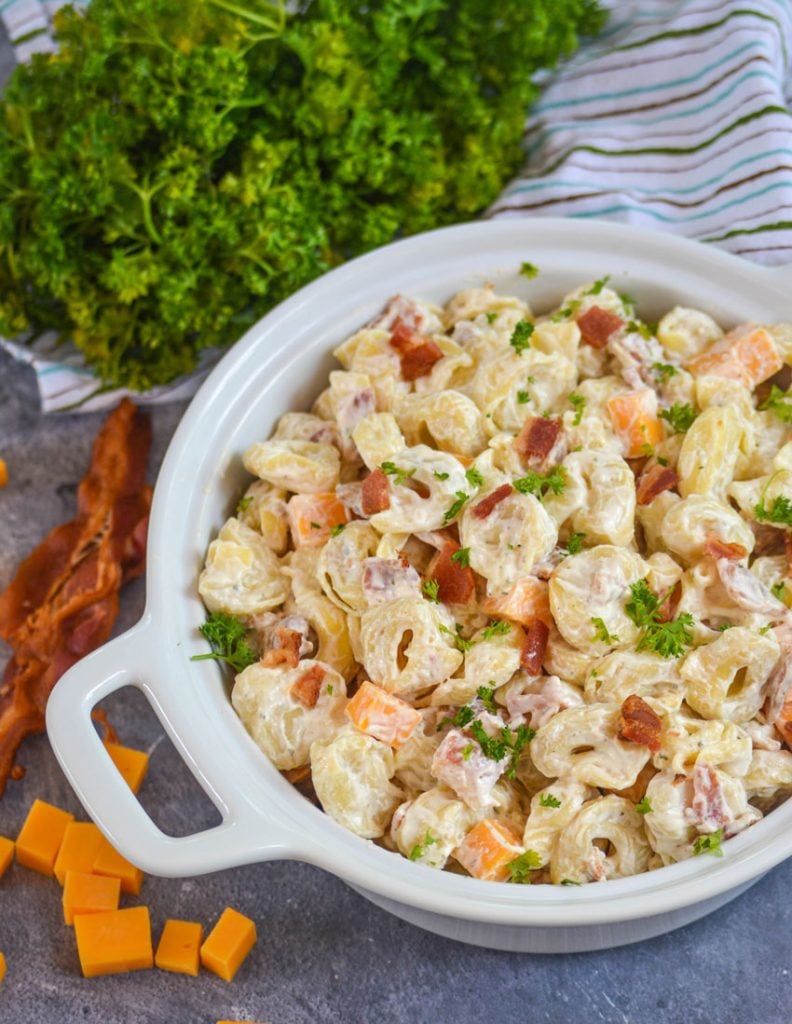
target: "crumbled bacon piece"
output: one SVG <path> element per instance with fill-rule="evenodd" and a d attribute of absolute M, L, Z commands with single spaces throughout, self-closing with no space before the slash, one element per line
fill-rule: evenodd
<path fill-rule="evenodd" d="M 361 505 L 364 516 L 370 516 L 382 511 L 387 510 L 390 506 L 389 486 L 387 476 L 381 468 L 377 468 L 367 475 L 362 482 L 362 490 Z"/>
<path fill-rule="evenodd" d="M 488 495 L 474 506 L 472 507 L 471 512 L 476 518 L 484 519 L 488 517 L 497 505 L 511 495 L 513 489 L 512 485 L 507 483 L 502 485 Z"/>
<path fill-rule="evenodd" d="M 525 638 L 521 649 L 520 662 L 523 669 L 532 675 L 539 675 L 546 651 L 549 635 L 549 627 L 540 619 L 536 619 L 526 627 Z"/>
<path fill-rule="evenodd" d="M 697 824 L 710 833 L 726 826 L 733 818 L 726 805 L 722 788 L 712 765 L 696 761 L 693 776 L 693 796 L 691 806 Z"/>
<path fill-rule="evenodd" d="M 627 697 L 622 705 L 619 720 L 618 737 L 623 740 L 646 746 L 654 753 L 660 750 L 661 721 L 659 717 L 647 703 L 640 697 L 634 694 Z"/>
<path fill-rule="evenodd" d="M 668 589 L 660 595 L 660 603 L 655 614 L 656 620 L 662 623 L 672 621 L 676 616 L 682 593 L 682 587 L 681 582 L 677 582 L 670 590 L 670 595 Z"/>
<path fill-rule="evenodd" d="M 636 498 L 639 505 L 649 505 L 661 492 L 676 488 L 679 483 L 679 477 L 676 471 L 670 467 L 664 466 L 656 463 L 640 475 L 637 486 Z"/>
<path fill-rule="evenodd" d="M 399 318 L 394 323 L 389 343 L 400 355 L 401 371 L 404 381 L 413 381 L 429 374 L 435 363 L 442 359 L 443 355 L 442 351 L 435 341 L 430 338 L 419 333 Z"/>
<path fill-rule="evenodd" d="M 723 541 L 716 537 L 709 537 L 705 542 L 703 550 L 704 554 L 715 559 L 725 558 L 731 561 L 738 561 L 744 558 L 748 555 L 747 551 L 742 545 L 735 543 Z"/>
<path fill-rule="evenodd" d="M 792 533 L 783 530 L 784 540 L 784 550 L 788 567 L 792 570 Z M 777 533 L 779 531 L 773 531 Z"/>
<path fill-rule="evenodd" d="M 308 710 L 315 707 L 318 701 L 322 683 L 326 675 L 325 669 L 321 666 L 315 664 L 308 669 L 295 681 L 290 690 L 291 696 Z"/>
<path fill-rule="evenodd" d="M 144 483 L 151 436 L 149 419 L 126 399 L 106 419 L 96 439 L 89 469 L 78 489 L 78 511 L 73 521 L 56 527 L 19 566 L 15 577 L 0 597 L 0 636 L 10 644 L 14 653 L 6 667 L 0 691 L 0 797 L 3 792 L 19 746 L 27 735 L 43 731 L 46 700 L 59 677 L 77 661 L 108 639 L 118 611 L 118 591 L 125 581 L 143 572 L 147 521 L 152 490 Z"/>
<path fill-rule="evenodd" d="M 543 465 L 558 441 L 562 430 L 562 424 L 560 419 L 552 419 L 544 417 L 530 417 L 525 422 L 520 432 L 514 441 L 514 448 L 520 458 L 525 465 L 535 469 Z"/>
<path fill-rule="evenodd" d="M 475 582 L 472 569 L 452 560 L 452 556 L 461 549 L 454 541 L 448 540 L 443 546 L 432 558 L 426 570 L 426 579 L 435 579 L 438 584 L 438 597 L 442 602 L 452 604 L 465 604 L 469 602 L 475 593 Z"/>
<path fill-rule="evenodd" d="M 595 348 L 604 348 L 611 334 L 624 326 L 624 321 L 616 315 L 596 305 L 591 307 L 576 320 L 577 324 L 580 330 L 583 342 Z"/>
<path fill-rule="evenodd" d="M 397 294 L 389 299 L 382 312 L 370 322 L 370 327 L 385 330 L 393 330 L 400 321 L 407 327 L 414 330 L 421 330 L 427 319 L 426 312 L 411 299 L 400 294 Z"/>
<path fill-rule="evenodd" d="M 275 647 L 264 653 L 261 658 L 261 663 L 264 667 L 273 668 L 282 665 L 286 665 L 290 668 L 295 668 L 299 661 L 297 655 L 291 650 L 284 648 Z"/>
<path fill-rule="evenodd" d="M 398 353 L 403 354 L 410 350 L 416 343 L 417 333 L 414 327 L 406 323 L 401 318 L 397 318 L 394 322 L 391 332 L 389 343 Z"/>

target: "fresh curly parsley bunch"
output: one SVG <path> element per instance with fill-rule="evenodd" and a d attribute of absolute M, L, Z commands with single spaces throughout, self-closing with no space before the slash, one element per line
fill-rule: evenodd
<path fill-rule="evenodd" d="M 538 92 L 531 75 L 574 49 L 580 34 L 599 30 L 603 16 L 593 0 L 322 0 L 308 0 L 288 13 L 282 3 L 254 0 L 94 0 L 84 12 L 65 7 L 57 16 L 58 54 L 40 55 L 14 72 L 0 107 L 0 334 L 11 335 L 53 328 L 74 341 L 105 384 L 141 389 L 168 381 L 193 367 L 202 348 L 229 344 L 270 307 L 330 266 L 401 235 L 473 217 L 490 203 L 521 162 L 520 141 L 526 109 Z"/>

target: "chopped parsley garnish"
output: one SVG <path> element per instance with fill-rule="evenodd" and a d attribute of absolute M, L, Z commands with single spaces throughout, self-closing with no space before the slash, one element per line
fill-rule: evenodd
<path fill-rule="evenodd" d="M 594 639 L 607 644 L 615 644 L 619 642 L 619 636 L 610 634 L 604 621 L 601 617 L 591 617 L 591 621 L 595 628 Z"/>
<path fill-rule="evenodd" d="M 456 499 L 445 513 L 444 516 L 444 523 L 448 523 L 458 515 L 469 497 L 467 493 L 460 491 L 455 491 L 455 497 Z"/>
<path fill-rule="evenodd" d="M 572 555 L 579 553 L 582 549 L 582 543 L 587 534 L 583 533 L 572 533 L 567 542 L 567 552 Z"/>
<path fill-rule="evenodd" d="M 381 464 L 380 468 L 384 471 L 386 475 L 394 476 L 394 484 L 401 485 L 405 484 L 406 480 L 413 476 L 416 472 L 416 468 L 405 470 L 398 467 L 391 461 L 386 461 Z"/>
<path fill-rule="evenodd" d="M 758 504 L 754 506 L 754 514 L 757 521 L 768 521 L 772 523 L 788 526 L 792 528 L 792 501 L 784 496 L 777 496 L 773 501 L 769 509 L 765 505 L 764 494 Z"/>
<path fill-rule="evenodd" d="M 659 413 L 659 417 L 667 421 L 676 434 L 687 432 L 697 417 L 697 414 L 693 406 L 689 403 L 674 403 L 667 409 L 661 409 Z"/>
<path fill-rule="evenodd" d="M 566 878 L 562 879 L 560 884 L 566 886 L 580 886 L 582 883 Z"/>
<path fill-rule="evenodd" d="M 486 318 L 489 325 L 493 324 L 497 319 L 499 313 L 493 312 L 486 312 Z"/>
<path fill-rule="evenodd" d="M 585 396 L 575 393 L 570 393 L 568 396 L 568 400 L 575 409 L 575 415 L 573 421 L 573 426 L 577 426 L 581 423 L 583 412 L 586 402 Z"/>
<path fill-rule="evenodd" d="M 461 628 L 458 623 L 456 633 L 444 625 L 440 623 L 439 628 L 440 631 L 452 637 L 458 650 L 463 653 L 469 651 L 474 645 L 474 641 L 464 638 L 461 634 Z"/>
<path fill-rule="evenodd" d="M 522 390 L 518 390 L 517 394 L 517 398 L 518 404 L 527 404 L 530 400 L 530 395 L 528 391 Z"/>
<path fill-rule="evenodd" d="M 655 373 L 661 383 L 665 383 L 672 377 L 678 374 L 677 368 L 670 364 L 656 362 L 652 364 L 651 368 Z"/>
<path fill-rule="evenodd" d="M 498 709 L 493 699 L 494 691 L 494 687 L 480 686 L 477 690 L 477 695 L 482 701 L 486 710 L 492 713 L 497 713 Z"/>
<path fill-rule="evenodd" d="M 451 561 L 464 568 L 469 567 L 470 563 L 470 547 L 465 547 L 460 549 L 451 555 Z"/>
<path fill-rule="evenodd" d="M 644 340 L 650 340 L 652 336 L 650 329 L 646 324 L 638 321 L 631 320 L 627 323 L 626 328 L 627 332 L 639 334 Z"/>
<path fill-rule="evenodd" d="M 718 626 L 718 630 L 721 632 L 724 632 L 729 629 L 734 627 L 734 623 L 723 623 Z"/>
<path fill-rule="evenodd" d="M 705 853 L 709 853 L 717 857 L 723 857 L 723 851 L 721 847 L 723 836 L 723 830 L 719 829 L 710 834 L 698 836 L 693 845 L 693 854 L 697 856 Z"/>
<path fill-rule="evenodd" d="M 526 320 L 520 320 L 515 326 L 510 339 L 510 344 L 515 350 L 519 354 L 531 347 L 530 339 L 534 331 L 534 325 L 530 322 Z"/>
<path fill-rule="evenodd" d="M 430 578 L 422 581 L 421 588 L 423 593 L 432 601 L 439 604 L 439 584 L 438 579 Z"/>
<path fill-rule="evenodd" d="M 469 730 L 476 740 L 485 756 L 496 761 L 501 761 L 509 754 L 509 764 L 504 774 L 509 779 L 515 779 L 520 754 L 525 746 L 535 735 L 535 731 L 521 724 L 514 733 L 507 725 L 500 729 L 500 739 L 491 737 L 487 734 L 481 721 L 476 720 L 471 723 Z"/>
<path fill-rule="evenodd" d="M 254 500 L 252 495 L 247 495 L 240 499 L 236 507 L 236 514 L 239 515 L 243 514 L 250 507 Z"/>
<path fill-rule="evenodd" d="M 344 531 L 346 524 L 341 523 L 332 527 L 330 531 L 331 537 L 336 537 Z"/>
<path fill-rule="evenodd" d="M 321 529 L 321 525 L 320 523 L 315 521 L 311 521 L 310 523 L 310 527 L 312 530 L 315 529 Z"/>
<path fill-rule="evenodd" d="M 443 481 L 449 478 L 449 472 L 440 472 L 435 470 L 432 475 L 437 479 Z"/>
<path fill-rule="evenodd" d="M 334 691 L 334 687 L 332 684 L 328 684 L 326 688 L 326 691 L 328 695 L 333 695 Z"/>
<path fill-rule="evenodd" d="M 669 464 L 669 460 L 667 458 L 658 455 L 656 458 L 657 463 L 662 466 L 666 468 Z"/>
<path fill-rule="evenodd" d="M 582 294 L 586 295 L 599 295 L 610 279 L 610 275 L 609 274 L 594 282 L 591 288 L 590 288 Z"/>
<path fill-rule="evenodd" d="M 468 743 L 462 750 L 462 756 L 464 761 L 468 761 L 475 747 L 472 743 Z"/>
<path fill-rule="evenodd" d="M 570 300 L 569 304 L 551 317 L 551 322 L 557 323 L 574 316 L 577 312 L 582 304 L 581 300 Z"/>
<path fill-rule="evenodd" d="M 557 495 L 564 491 L 566 484 L 566 475 L 563 465 L 558 465 L 548 474 L 544 475 L 531 470 L 525 476 L 514 481 L 513 485 L 517 491 L 523 494 L 532 494 L 541 499 L 549 491 Z"/>
<path fill-rule="evenodd" d="M 622 303 L 625 307 L 632 307 L 633 311 L 636 305 L 636 301 L 634 297 L 630 294 L 625 292 L 618 293 L 620 299 Z"/>
<path fill-rule="evenodd" d="M 480 471 L 475 467 L 472 466 L 465 471 L 466 478 L 471 485 L 475 487 L 480 487 L 484 484 L 484 479 Z"/>
<path fill-rule="evenodd" d="M 539 275 L 539 269 L 534 264 L 525 261 L 521 263 L 520 270 L 520 274 L 531 280 Z"/>
<path fill-rule="evenodd" d="M 792 391 L 784 392 L 774 384 L 769 395 L 764 402 L 759 405 L 759 410 L 771 410 L 783 423 L 792 423 Z"/>
<path fill-rule="evenodd" d="M 497 635 L 503 635 L 508 634 L 511 630 L 511 624 L 502 620 L 494 620 L 482 631 L 482 639 L 488 640 Z"/>
<path fill-rule="evenodd" d="M 644 630 L 636 646 L 637 651 L 650 651 L 664 658 L 679 658 L 693 642 L 693 634 L 689 631 L 695 621 L 690 613 L 683 613 L 673 620 L 665 622 L 660 620 L 660 608 L 671 595 L 671 588 L 662 600 L 649 587 L 647 582 L 644 578 L 630 585 L 631 599 L 625 603 L 625 611 L 634 624 Z"/>
<path fill-rule="evenodd" d="M 770 586 L 771 593 L 779 600 L 784 600 L 786 587 L 784 581 L 780 581 Z"/>
<path fill-rule="evenodd" d="M 548 793 L 549 794 L 541 794 L 539 802 L 541 807 L 557 808 L 561 806 L 562 801 L 560 800 L 552 794 Z"/>
<path fill-rule="evenodd" d="M 454 716 L 450 717 L 446 716 L 437 727 L 437 731 L 441 731 L 448 723 L 457 728 L 463 728 L 469 724 L 475 716 L 475 712 L 473 708 L 468 705 L 464 705 L 463 707 L 459 708 Z"/>
<path fill-rule="evenodd" d="M 530 871 L 535 870 L 541 867 L 541 858 L 535 851 L 527 850 L 507 865 L 511 882 L 518 884 L 531 884 Z"/>
<path fill-rule="evenodd" d="M 655 454 L 655 450 L 653 446 L 646 441 L 641 447 L 641 451 L 643 455 L 647 457 L 651 457 Z"/>
<path fill-rule="evenodd" d="M 409 860 L 416 861 L 422 857 L 428 847 L 437 843 L 437 840 L 428 829 L 422 843 L 415 844 L 412 848 L 409 854 Z"/>
<path fill-rule="evenodd" d="M 226 662 L 238 673 L 254 663 L 258 658 L 246 639 L 246 627 L 239 619 L 221 612 L 213 612 L 200 628 L 200 632 L 209 643 L 212 649 L 211 653 L 191 656 L 191 660 L 218 660 Z"/>
<path fill-rule="evenodd" d="M 771 623 L 766 625 L 762 627 L 758 630 L 759 635 L 765 635 L 773 628 Z"/>
<path fill-rule="evenodd" d="M 642 815 L 652 812 L 652 807 L 648 798 L 645 796 L 634 805 L 636 812 Z"/>

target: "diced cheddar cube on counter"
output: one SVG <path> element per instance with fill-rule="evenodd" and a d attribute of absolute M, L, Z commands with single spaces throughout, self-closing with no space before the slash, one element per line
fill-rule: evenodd
<path fill-rule="evenodd" d="M 91 914 L 118 909 L 120 894 L 120 879 L 85 873 L 81 871 L 68 870 L 65 877 L 62 901 L 63 905 L 64 920 L 67 925 L 72 925 L 76 915 Z"/>
<path fill-rule="evenodd" d="M 6 973 L 6 962 L 4 954 L 0 952 L 0 984 L 1 986 Z"/>
<path fill-rule="evenodd" d="M 122 891 L 130 895 L 139 895 L 144 877 L 143 871 L 134 865 L 121 855 L 103 835 L 102 840 L 90 870 L 94 874 L 114 877 L 120 880 Z"/>
<path fill-rule="evenodd" d="M 161 970 L 198 976 L 200 963 L 200 949 L 203 932 L 201 923 L 170 919 L 165 924 L 155 955 L 155 964 Z"/>
<path fill-rule="evenodd" d="M 226 981 L 231 981 L 256 941 L 256 927 L 254 922 L 231 907 L 225 909 L 217 923 L 201 947 L 200 954 L 202 965 Z"/>
<path fill-rule="evenodd" d="M 66 828 L 74 819 L 73 815 L 37 798 L 31 808 L 16 841 L 16 856 L 18 863 L 52 878 L 54 871 L 54 866 Z"/>
<path fill-rule="evenodd" d="M 149 757 L 145 752 L 110 742 L 105 742 L 105 748 L 116 767 L 133 792 L 137 793 L 147 772 Z"/>
<path fill-rule="evenodd" d="M 7 484 L 9 479 L 7 466 L 5 461 L 0 457 L 0 488 L 5 487 Z"/>
<path fill-rule="evenodd" d="M 54 873 L 59 883 L 63 885 L 68 871 L 90 873 L 104 838 L 97 826 L 91 822 L 73 822 L 67 825 L 54 867 Z"/>
<path fill-rule="evenodd" d="M 87 977 L 151 968 L 153 964 L 153 955 L 150 920 L 148 907 L 142 906 L 128 909 L 77 915 L 74 920 L 74 926 L 82 972 Z"/>
<path fill-rule="evenodd" d="M 13 860 L 15 845 L 13 841 L 0 835 L 0 879 L 4 875 Z"/>

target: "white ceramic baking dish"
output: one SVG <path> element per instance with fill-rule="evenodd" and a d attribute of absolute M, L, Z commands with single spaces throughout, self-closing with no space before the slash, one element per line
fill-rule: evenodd
<path fill-rule="evenodd" d="M 535 311 L 548 307 L 572 286 L 611 272 L 615 288 L 633 293 L 648 320 L 678 303 L 703 308 L 723 322 L 792 320 L 792 274 L 759 267 L 696 243 L 615 224 L 576 220 L 516 219 L 457 226 L 401 241 L 345 265 L 308 286 L 263 318 L 222 360 L 188 409 L 171 443 L 156 485 L 150 528 L 146 612 L 137 626 L 72 667 L 55 688 L 47 712 L 48 734 L 60 762 L 88 812 L 123 853 L 149 873 L 171 876 L 193 875 L 251 862 L 288 858 L 310 862 L 342 878 L 374 903 L 417 925 L 466 942 L 513 951 L 566 952 L 609 947 L 651 937 L 694 920 L 727 902 L 792 852 L 792 800 L 752 828 L 724 844 L 725 857 L 702 856 L 640 876 L 578 887 L 522 886 L 484 882 L 414 864 L 348 832 L 308 802 L 284 780 L 250 739 L 229 703 L 227 681 L 215 662 L 190 662 L 190 655 L 206 651 L 197 629 L 206 616 L 195 586 L 208 542 L 234 506 L 247 480 L 239 455 L 250 443 L 267 437 L 282 412 L 307 409 L 332 368 L 331 348 L 371 318 L 396 291 L 442 302 L 461 288 L 490 281 L 503 291 L 528 297 Z M 154 824 L 111 766 L 90 719 L 92 707 L 115 689 L 135 685 L 147 696 L 162 724 L 224 820 L 218 827 L 184 838 L 167 837 Z M 536 263 L 542 273 L 529 283 L 516 272 L 524 259 Z"/>

